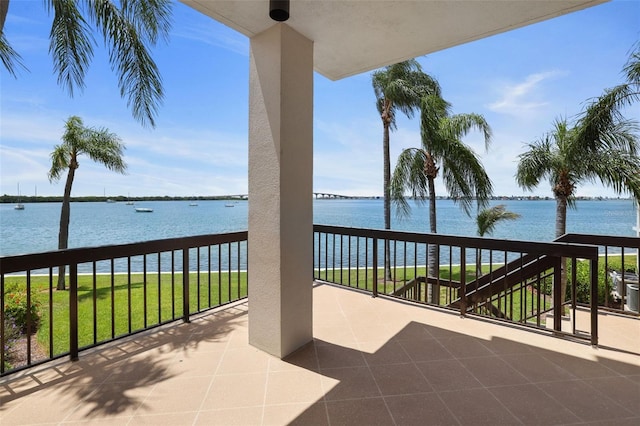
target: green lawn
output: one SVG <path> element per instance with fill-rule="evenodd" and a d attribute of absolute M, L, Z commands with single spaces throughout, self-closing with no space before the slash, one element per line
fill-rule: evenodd
<path fill-rule="evenodd" d="M 111 282 L 111 275 L 96 275 L 95 284 L 92 275 L 82 275 L 78 277 L 78 325 L 79 347 L 82 347 L 140 330 L 183 316 L 183 297 L 182 274 L 157 274 L 147 274 L 145 282 L 144 274 L 131 274 L 130 280 L 126 274 L 114 275 Z M 47 350 L 49 346 L 49 333 L 53 333 L 53 356 L 69 351 L 69 291 L 52 291 L 52 304 L 49 304 L 49 277 L 34 276 L 31 281 L 32 289 L 32 297 L 39 305 L 41 320 L 37 334 L 39 343 Z M 189 312 L 193 313 L 247 296 L 247 272 L 233 273 L 216 273 L 200 272 L 198 285 L 198 273 L 190 273 L 189 300 Z M 22 277 L 7 277 L 6 282 L 8 288 L 25 288 L 26 279 Z"/>

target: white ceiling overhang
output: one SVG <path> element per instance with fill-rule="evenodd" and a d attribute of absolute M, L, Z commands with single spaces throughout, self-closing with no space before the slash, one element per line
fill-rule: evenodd
<path fill-rule="evenodd" d="M 329 0 L 290 0 L 290 19 L 285 23 L 314 42 L 314 67 L 317 72 L 330 79 L 335 80 L 517 28 L 552 18 L 602 3 L 609 0 Z M 276 23 L 268 17 L 270 0 L 180 0 L 185 4 L 250 37 L 260 33 Z"/>

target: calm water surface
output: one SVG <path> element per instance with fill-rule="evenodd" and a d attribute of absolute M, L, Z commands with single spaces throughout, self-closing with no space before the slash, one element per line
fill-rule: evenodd
<path fill-rule="evenodd" d="M 69 247 L 98 246 L 213 233 L 222 233 L 247 229 L 247 201 L 238 201 L 228 208 L 225 201 L 199 201 L 197 206 L 190 206 L 188 201 L 159 201 L 141 203 L 131 206 L 124 203 L 71 203 Z M 56 250 L 61 203 L 25 204 L 25 211 L 16 211 L 11 204 L 0 204 L 0 256 Z M 568 211 L 567 232 L 627 236 L 634 236 L 635 214 L 632 200 L 607 200 L 603 201 L 577 201 L 577 209 Z M 526 201 L 510 200 L 493 204 L 505 204 L 508 210 L 521 214 L 519 220 L 500 222 L 492 237 L 538 241 L 551 241 L 555 232 L 555 201 Z M 383 200 L 314 200 L 314 223 L 365 228 L 383 229 Z M 471 236 L 476 236 L 475 219 L 467 217 L 451 200 L 437 200 L 438 233 Z M 428 206 L 415 204 L 412 208 L 411 217 L 403 219 L 392 217 L 392 228 L 417 232 L 428 232 Z M 154 209 L 154 213 L 136 213 L 133 207 L 148 207 Z"/>

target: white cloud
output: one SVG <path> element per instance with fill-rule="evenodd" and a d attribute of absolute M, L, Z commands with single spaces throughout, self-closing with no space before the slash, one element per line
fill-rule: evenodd
<path fill-rule="evenodd" d="M 248 38 L 234 31 L 228 30 L 220 24 L 215 23 L 212 19 L 208 24 L 193 24 L 186 26 L 182 26 L 172 32 L 173 36 L 215 47 L 221 48 L 240 55 L 248 57 L 249 51 L 249 42 Z"/>
<path fill-rule="evenodd" d="M 488 109 L 500 113 L 523 117 L 542 110 L 548 106 L 550 102 L 546 96 L 546 88 L 543 83 L 566 75 L 566 72 L 558 71 L 549 71 L 528 75 L 522 82 L 514 84 L 505 84 L 499 89 L 501 93 L 498 100 L 487 105 Z"/>

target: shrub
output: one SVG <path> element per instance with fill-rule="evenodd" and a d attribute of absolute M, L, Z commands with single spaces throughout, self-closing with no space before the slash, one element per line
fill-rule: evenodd
<path fill-rule="evenodd" d="M 27 333 L 27 320 L 29 313 L 31 320 L 31 333 L 35 332 L 40 322 L 40 317 L 39 310 L 40 304 L 32 291 L 31 295 L 30 306 L 27 306 L 27 294 L 26 289 L 15 285 L 8 284 L 5 289 L 4 302 L 4 306 L 5 318 L 11 319 L 17 328 L 23 333 Z"/>
<path fill-rule="evenodd" d="M 8 370 L 12 368 L 11 360 L 12 352 L 16 342 L 21 336 L 21 332 L 19 328 L 11 317 L 4 317 L 4 346 L 2 349 L 4 353 L 4 371 Z"/>

